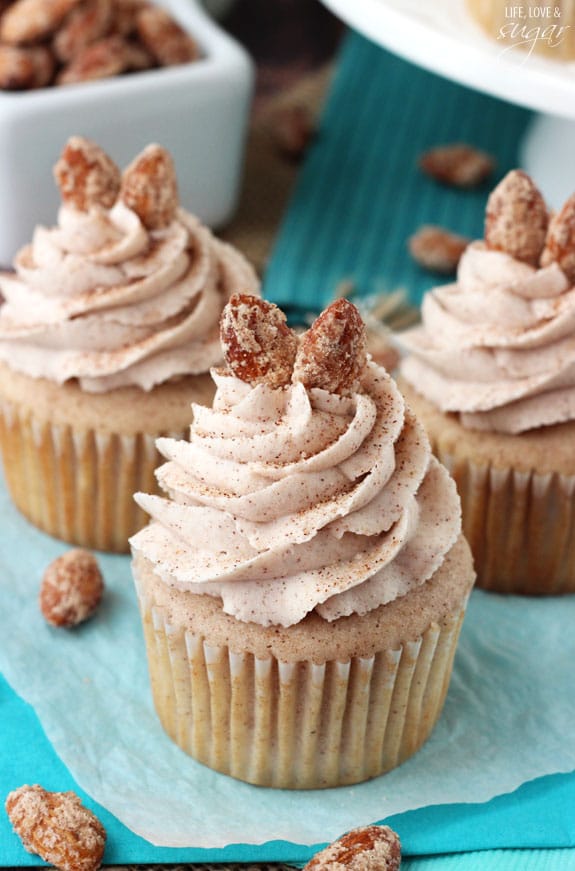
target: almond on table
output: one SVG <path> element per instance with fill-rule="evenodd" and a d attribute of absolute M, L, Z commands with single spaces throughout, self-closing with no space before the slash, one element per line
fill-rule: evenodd
<path fill-rule="evenodd" d="M 305 866 L 304 871 L 352 871 L 398 871 L 401 864 L 401 849 L 399 837 L 389 826 L 371 825 L 351 830 L 315 855 Z"/>
<path fill-rule="evenodd" d="M 456 270 L 461 256 L 471 240 L 451 232 L 442 227 L 431 225 L 424 225 L 413 235 L 409 238 L 408 245 L 411 255 L 417 263 L 428 270 L 442 274 L 453 274 Z"/>
<path fill-rule="evenodd" d="M 433 148 L 426 152 L 420 157 L 419 164 L 424 172 L 443 184 L 464 188 L 469 188 L 479 185 L 489 177 L 493 171 L 495 164 L 494 159 L 486 153 L 472 146 L 462 143 L 454 143 Z"/>
<path fill-rule="evenodd" d="M 7 814 L 14 829 L 28 852 L 37 854 L 45 861 L 64 871 L 96 871 L 100 866 L 105 848 L 106 836 L 104 827 L 95 815 L 83 805 L 79 797 L 73 792 L 50 792 L 38 785 L 24 785 L 8 794 L 5 805 Z"/>
<path fill-rule="evenodd" d="M 74 549 L 65 553 L 48 565 L 42 580 L 39 599 L 41 612 L 48 623 L 58 627 L 71 627 L 83 622 L 92 616 L 100 603 L 104 589 L 104 582 L 96 558 L 88 551 L 81 549 Z"/>

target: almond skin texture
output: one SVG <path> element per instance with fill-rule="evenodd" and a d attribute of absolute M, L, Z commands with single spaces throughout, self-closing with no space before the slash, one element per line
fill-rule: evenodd
<path fill-rule="evenodd" d="M 179 202 L 175 167 L 170 154 L 159 145 L 153 144 L 146 147 L 123 173 L 120 196 L 126 206 L 137 213 L 145 227 L 152 230 L 167 227 L 175 217 Z"/>
<path fill-rule="evenodd" d="M 352 830 L 315 855 L 305 867 L 304 871 L 373 871 L 398 871 L 401 863 L 401 850 L 399 838 L 393 830 L 386 826 L 371 825 Z"/>
<path fill-rule="evenodd" d="M 558 264 L 570 282 L 575 284 L 575 193 L 566 202 L 560 211 L 552 217 L 549 226 L 544 250 L 541 256 L 541 266 L 547 266 L 554 262 Z"/>
<path fill-rule="evenodd" d="M 310 328 L 301 338 L 294 368 L 293 380 L 302 382 L 307 388 L 322 388 L 330 392 L 344 395 L 352 392 L 357 386 L 366 363 L 366 330 L 357 308 L 346 299 L 338 299 L 329 306 L 314 322 Z"/>
<path fill-rule="evenodd" d="M 104 589 L 104 582 L 96 559 L 90 552 L 80 549 L 75 549 L 69 551 L 50 563 L 44 574 L 40 590 L 40 609 L 46 621 L 56 627 L 71 627 L 85 621 L 93 615 L 101 600 Z"/>
<path fill-rule="evenodd" d="M 538 265 L 545 243 L 549 218 L 547 208 L 542 196 L 529 176 L 521 170 L 510 171 L 491 194 L 487 204 L 485 224 L 485 242 L 489 249 L 503 251 L 516 259 L 534 266 Z"/>
<path fill-rule="evenodd" d="M 260 298 L 246 294 L 236 293 L 230 299 L 223 311 L 220 321 L 220 335 L 225 361 L 230 371 L 237 377 L 250 384 L 265 383 L 274 388 L 283 386 L 290 383 L 297 349 L 297 335 L 287 326 L 285 314 L 276 306 Z"/>
<path fill-rule="evenodd" d="M 70 10 L 79 3 L 79 0 L 16 0 L 2 16 L 0 23 L 0 41 L 14 45 L 22 45 L 34 43 L 44 39 L 54 33 Z"/>
<path fill-rule="evenodd" d="M 471 240 L 453 233 L 441 227 L 431 225 L 427 225 L 420 228 L 408 241 L 408 245 L 411 255 L 418 264 L 432 272 L 449 275 L 455 273 L 457 266 L 462 255 Z"/>
<path fill-rule="evenodd" d="M 169 66 L 187 63 L 197 59 L 199 55 L 199 51 L 195 43 L 191 38 L 169 14 L 158 7 L 148 6 L 136 15 L 136 29 L 142 44 L 156 60 L 160 66 Z"/>
<path fill-rule="evenodd" d="M 117 166 L 99 146 L 88 140 L 75 135 L 68 140 L 54 169 L 54 175 L 59 188 L 63 202 L 81 211 L 88 212 L 91 206 L 99 205 L 110 208 L 114 203 L 120 191 L 121 175 Z"/>
<path fill-rule="evenodd" d="M 82 804 L 79 797 L 73 792 L 50 792 L 37 785 L 25 785 L 7 795 L 5 807 L 11 823 L 27 851 L 38 855 L 44 860 L 62 871 L 96 871 L 100 866 L 105 848 L 106 836 L 104 828 L 95 815 Z"/>

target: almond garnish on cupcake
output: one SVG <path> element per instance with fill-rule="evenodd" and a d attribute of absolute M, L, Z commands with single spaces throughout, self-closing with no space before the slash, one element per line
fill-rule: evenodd
<path fill-rule="evenodd" d="M 455 283 L 435 288 L 425 296 L 422 306 L 422 325 L 401 335 L 399 341 L 408 353 L 400 368 L 408 399 L 425 424 L 437 456 L 453 470 L 463 501 L 464 529 L 469 538 L 478 568 L 478 585 L 503 592 L 541 594 L 575 591 L 575 567 L 571 559 L 574 461 L 571 446 L 575 430 L 575 196 L 571 196 L 559 212 L 551 218 L 544 200 L 532 179 L 520 169 L 510 172 L 491 193 L 486 208 L 485 239 L 471 243 L 461 258 Z M 491 523 L 492 517 L 506 517 L 506 524 Z M 532 532 L 533 517 L 537 517 L 538 535 Z"/>
<path fill-rule="evenodd" d="M 393 768 L 422 745 L 438 715 L 449 679 L 454 648 L 474 574 L 467 547 L 460 535 L 459 501 L 447 472 L 431 456 L 428 442 L 388 373 L 367 355 L 365 328 L 356 307 L 338 298 L 301 337 L 287 325 L 284 314 L 274 304 L 237 292 L 223 310 L 220 329 L 226 367 L 212 370 L 217 389 L 212 408 L 195 404 L 188 442 L 162 438 L 156 444 L 167 461 L 156 473 L 165 497 L 136 493 L 136 502 L 151 515 L 151 523 L 131 539 L 134 576 L 141 604 L 156 709 L 169 735 L 194 758 L 220 771 L 251 783 L 286 788 L 318 788 L 358 782 Z M 401 689 L 404 679 L 418 697 L 410 701 Z M 196 713 L 207 709 L 219 711 L 217 721 Z M 408 678 L 416 667 L 426 688 Z"/>
<path fill-rule="evenodd" d="M 0 289 L 5 301 L 0 307 L 0 441 L 10 493 L 25 515 L 43 529 L 74 544 L 93 549 L 126 550 L 128 538 L 145 519 L 134 507 L 131 493 L 140 486 L 151 487 L 157 458 L 154 443 L 159 434 L 185 434 L 192 400 L 210 401 L 214 391 L 208 372 L 224 360 L 219 340 L 219 316 L 237 286 L 257 295 L 260 285 L 253 269 L 238 251 L 222 242 L 180 205 L 175 166 L 168 151 L 156 143 L 145 148 L 123 172 L 97 144 L 77 135 L 66 143 L 54 170 L 62 201 L 55 227 L 36 227 L 31 243 L 18 252 L 14 262 L 15 274 L 0 274 Z"/>

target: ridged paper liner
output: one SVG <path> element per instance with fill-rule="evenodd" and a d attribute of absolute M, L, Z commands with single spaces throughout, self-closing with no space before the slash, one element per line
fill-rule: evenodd
<path fill-rule="evenodd" d="M 309 662 L 282 663 L 273 657 L 258 659 L 250 653 L 234 653 L 226 646 L 213 646 L 204 638 L 169 623 L 164 612 L 149 601 L 140 588 L 139 592 L 154 703 L 164 729 L 179 746 L 198 761 L 218 771 L 254 784 L 284 788 L 321 788 L 360 782 L 392 769 L 414 753 L 428 737 L 442 709 L 449 682 L 464 609 L 446 617 L 439 625 L 433 622 L 423 636 L 394 650 L 384 650 L 369 658 L 356 657 L 347 662 L 330 661 L 320 665 Z"/>
<path fill-rule="evenodd" d="M 477 573 L 477 586 L 500 593 L 538 595 L 575 592 L 575 477 L 556 473 L 541 474 L 476 464 L 443 448 L 440 439 L 432 437 L 434 453 L 454 477 L 462 501 L 463 531 L 471 548 Z"/>
<path fill-rule="evenodd" d="M 128 538 L 147 522 L 147 515 L 133 502 L 134 491 L 157 492 L 154 470 L 160 461 L 155 445 L 155 436 L 139 433 L 135 435 L 108 434 L 91 430 L 76 430 L 69 425 L 56 426 L 37 419 L 26 410 L 20 412 L 12 403 L 3 402 L 0 415 L 0 439 L 6 482 L 15 505 L 34 524 L 51 535 L 78 546 L 106 551 L 127 552 Z"/>

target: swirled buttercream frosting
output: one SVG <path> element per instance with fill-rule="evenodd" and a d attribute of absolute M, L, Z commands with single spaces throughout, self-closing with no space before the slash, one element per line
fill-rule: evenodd
<path fill-rule="evenodd" d="M 492 194 L 488 204 L 485 241 L 472 242 L 461 258 L 455 283 L 435 288 L 426 294 L 422 306 L 422 324 L 398 336 L 400 345 L 407 354 L 399 366 L 404 379 L 442 411 L 456 413 L 464 426 L 475 429 L 514 433 L 575 419 L 575 288 L 568 261 L 554 243 L 565 225 L 565 209 L 547 226 L 547 217 L 529 189 L 525 191 L 527 176 L 515 171 Z M 524 197 L 513 200 L 514 182 L 519 182 Z"/>
<path fill-rule="evenodd" d="M 217 388 L 213 408 L 195 406 L 189 441 L 163 438 L 156 444 L 167 461 L 156 473 L 166 497 L 137 493 L 136 500 L 152 517 L 150 524 L 131 539 L 133 553 L 148 559 L 158 577 L 169 586 L 190 593 L 221 597 L 224 611 L 241 620 L 266 625 L 294 625 L 314 610 L 329 622 L 353 613 L 364 614 L 407 593 L 432 577 L 461 533 L 460 507 L 454 484 L 445 469 L 432 457 L 427 437 L 405 404 L 397 386 L 385 370 L 365 358 L 360 370 L 351 360 L 352 384 L 338 380 L 338 390 L 305 383 L 310 372 L 316 381 L 318 356 L 310 369 L 309 336 L 314 327 L 300 340 L 291 381 L 275 387 L 264 377 L 250 384 L 229 370 L 212 372 Z"/>
<path fill-rule="evenodd" d="M 178 206 L 171 158 L 158 145 L 147 148 L 114 184 L 114 173 L 97 147 L 76 137 L 69 142 L 57 167 L 63 199 L 55 228 L 36 227 L 31 243 L 17 253 L 13 273 L 0 276 L 0 289 L 5 300 L 0 309 L 0 358 L 16 371 L 62 383 L 75 378 L 84 390 L 99 392 L 133 384 L 147 390 L 177 376 L 206 372 L 222 360 L 218 331 L 219 314 L 232 292 L 240 287 L 257 293 L 258 281 L 247 261 L 232 247 L 220 241 L 193 216 Z M 78 172 L 78 152 L 84 161 Z"/>

